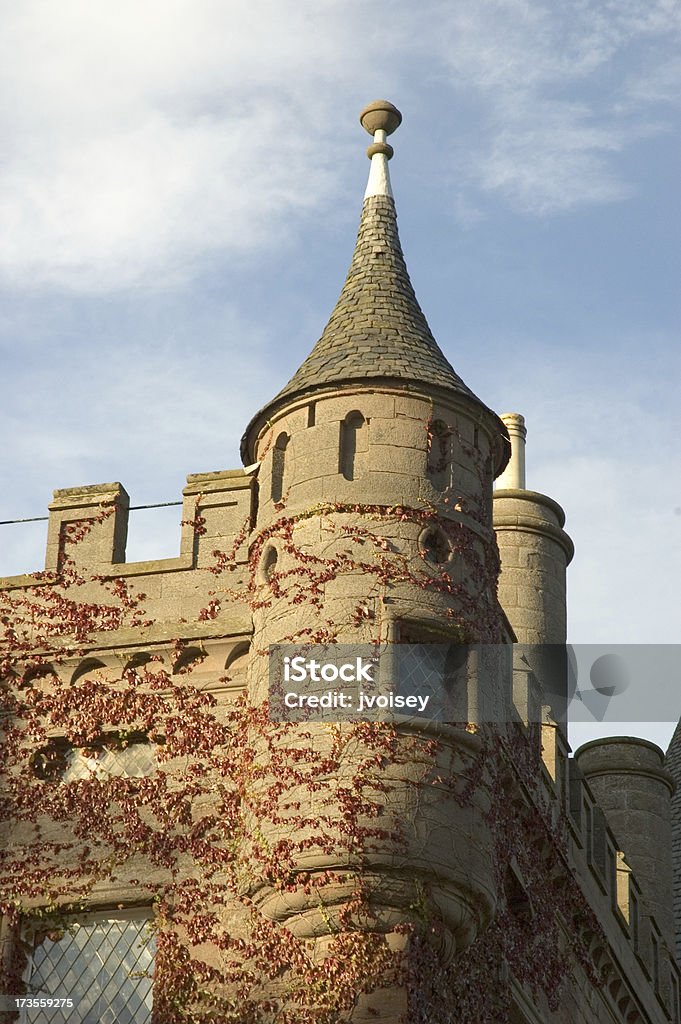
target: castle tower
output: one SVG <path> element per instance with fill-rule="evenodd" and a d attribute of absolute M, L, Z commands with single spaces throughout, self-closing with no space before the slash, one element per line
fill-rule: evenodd
<path fill-rule="evenodd" d="M 251 421 L 241 442 L 244 465 L 259 463 L 259 501 L 251 548 L 253 564 L 254 636 L 249 682 L 251 699 L 258 707 L 267 697 L 268 648 L 280 643 L 378 643 L 509 642 L 510 635 L 496 596 L 498 557 L 492 523 L 492 480 L 505 466 L 510 449 L 504 423 L 463 383 L 436 343 L 415 297 L 400 246 L 388 167 L 393 151 L 386 138 L 401 124 L 401 114 L 387 101 L 376 101 L 363 110 L 360 123 L 374 138 L 368 150 L 371 166 L 353 258 L 339 300 L 316 346 L 288 383 Z M 418 891 L 425 889 L 445 927 L 444 945 L 450 952 L 467 946 L 491 919 L 496 898 L 487 821 L 487 796 L 476 792 L 465 808 L 432 781 L 432 772 L 465 780 L 481 743 L 469 730 L 440 727 L 437 754 L 407 759 L 396 771 L 382 812 L 383 838 L 368 844 L 357 838 L 352 856 L 330 832 L 321 841 L 302 834 L 293 872 L 345 874 L 356 866 L 376 917 L 370 928 L 384 933 L 412 919 Z M 336 929 L 347 927 L 347 893 L 340 884 L 320 912 L 318 896 L 273 892 L 263 876 L 253 895 L 265 915 L 284 921 L 295 934 L 323 939 L 332 918 Z M 321 821 L 344 816 L 341 808 L 330 809 L 328 793 L 308 796 L 306 807 Z M 269 849 L 281 842 L 284 828 L 262 819 L 253 826 L 266 833 Z M 398 728 L 398 745 L 433 739 L 433 725 L 425 723 L 420 736 Z M 328 748 L 328 731 L 310 726 L 317 758 Z M 337 777 L 356 778 L 356 763 L 348 756 Z"/>
<path fill-rule="evenodd" d="M 411 286 L 399 240 L 388 167 L 393 151 L 385 138 L 399 126 L 402 117 L 391 104 L 379 100 L 362 111 L 362 124 L 375 140 L 368 150 L 371 166 L 354 255 L 341 295 L 319 342 L 283 390 L 252 419 L 241 442 L 244 464 L 260 463 L 256 544 L 263 543 L 260 582 L 275 563 L 279 572 L 285 572 L 285 553 L 274 536 L 263 542 L 285 506 L 288 517 L 316 505 L 336 505 L 336 512 L 357 505 L 427 511 L 426 516 L 409 515 L 400 528 L 378 527 L 393 536 L 396 547 L 421 567 L 432 564 L 435 574 L 446 572 L 459 587 L 448 596 L 430 587 L 417 594 L 392 580 L 389 596 L 382 587 L 368 598 L 365 580 L 358 576 L 354 592 L 345 578 L 339 592 L 330 580 L 324 593 L 326 611 L 338 599 L 345 610 L 354 597 L 372 625 L 363 636 L 375 640 L 375 624 L 382 623 L 381 640 L 439 632 L 458 624 L 465 640 L 501 640 L 499 609 L 496 599 L 496 548 L 491 527 L 492 480 L 505 466 L 509 452 L 508 434 L 501 420 L 476 397 L 450 366 L 434 339 Z M 293 631 L 295 617 L 278 608 L 283 621 L 275 625 L 270 611 L 265 627 L 269 643 Z M 349 630 L 339 610 L 335 640 L 358 640 L 355 622 Z M 307 520 L 308 542 L 316 546 L 314 521 Z M 485 573 L 484 584 L 471 582 L 472 575 Z"/>
<path fill-rule="evenodd" d="M 674 779 L 665 766 L 663 752 L 654 744 L 644 739 L 632 737 L 608 737 L 583 744 L 576 752 L 575 759 L 594 794 L 638 879 L 643 895 L 670 949 L 675 949 L 672 844 Z"/>

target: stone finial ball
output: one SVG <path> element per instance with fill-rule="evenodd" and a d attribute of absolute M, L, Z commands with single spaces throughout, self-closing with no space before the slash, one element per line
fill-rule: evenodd
<path fill-rule="evenodd" d="M 376 100 L 366 106 L 360 114 L 360 123 L 369 134 L 373 135 L 378 130 L 384 130 L 388 136 L 398 128 L 402 120 L 402 116 L 400 112 L 393 104 L 386 100 Z"/>

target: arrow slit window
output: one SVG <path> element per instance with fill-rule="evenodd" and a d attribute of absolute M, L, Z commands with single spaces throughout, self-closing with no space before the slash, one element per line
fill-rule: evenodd
<path fill-rule="evenodd" d="M 340 471 L 345 479 L 351 481 L 362 475 L 364 456 L 368 449 L 368 431 L 367 422 L 360 411 L 351 411 L 345 418 L 341 426 L 340 461 Z"/>

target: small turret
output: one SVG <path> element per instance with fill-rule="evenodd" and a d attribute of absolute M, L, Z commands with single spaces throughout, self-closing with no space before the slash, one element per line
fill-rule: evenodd
<path fill-rule="evenodd" d="M 520 643 L 529 644 L 565 644 L 567 633 L 566 569 L 574 553 L 573 542 L 564 530 L 565 514 L 560 505 L 547 495 L 525 489 L 525 445 L 526 431 L 524 418 L 516 412 L 502 415 L 511 439 L 512 454 L 506 469 L 498 479 L 494 497 L 494 524 L 501 561 L 499 599 Z"/>
<path fill-rule="evenodd" d="M 637 878 L 643 897 L 670 949 L 675 949 L 673 893 L 671 800 L 674 790 L 673 778 L 664 766 L 664 755 L 661 749 L 649 741 L 633 737 L 610 737 L 586 743 L 576 751 L 575 760 L 603 811 L 610 826 Z"/>

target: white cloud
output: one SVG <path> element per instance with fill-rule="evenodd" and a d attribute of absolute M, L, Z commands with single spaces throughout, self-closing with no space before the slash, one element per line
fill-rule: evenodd
<path fill-rule="evenodd" d="M 612 202 L 630 195 L 631 187 L 619 179 L 603 155 L 623 148 L 623 132 L 608 127 L 589 124 L 589 112 L 566 104 L 537 104 L 533 106 L 537 118 L 515 114 L 508 127 L 500 128 L 481 163 L 480 180 L 483 189 L 502 192 L 520 210 L 540 214 L 567 210 L 586 203 Z"/>
<path fill-rule="evenodd" d="M 480 132 L 471 150 L 458 156 L 470 187 L 499 194 L 520 211 L 541 214 L 559 212 L 586 204 L 618 201 L 631 194 L 632 185 L 621 177 L 613 156 L 638 139 L 665 129 L 664 118 L 650 105 L 678 99 L 681 83 L 681 68 L 677 55 L 681 32 L 681 9 L 667 0 L 621 0 L 605 3 L 600 0 L 568 0 L 563 4 L 531 0 L 481 0 L 475 5 L 441 5 L 438 51 L 448 77 L 461 98 L 476 94 L 480 103 Z"/>
<path fill-rule="evenodd" d="M 248 138 L 253 125 L 247 118 L 229 121 L 202 117 L 180 128 L 160 113 L 149 113 L 144 123 L 113 135 L 84 138 L 76 150 L 66 146 L 57 153 L 57 164 L 42 172 L 20 167 L 5 176 L 0 218 L 6 224 L 3 257 L 8 278 L 18 280 L 31 271 L 34 279 L 91 290 L 126 287 L 140 282 L 167 286 L 176 275 L 185 276 L 193 261 L 222 249 L 245 252 L 277 237 L 281 228 L 274 218 L 292 207 L 304 207 L 312 194 L 319 203 L 326 190 L 325 171 L 314 167 L 309 141 L 302 140 L 294 149 L 280 144 L 278 162 L 265 154 L 278 127 L 286 127 L 287 115 L 265 110 L 256 121 L 263 140 L 250 145 Z M 304 172 L 310 184 L 310 193 L 297 185 Z M 147 280 L 154 271 L 164 273 L 162 281 Z"/>
<path fill-rule="evenodd" d="M 354 23 L 339 3 L 306 4 L 187 2 L 104 3 L 69 0 L 58 5 L 36 2 L 18 5 L 8 17 L 0 53 L 5 100 L 0 112 L 3 138 L 11 140 L 0 175 L 0 270 L 10 284 L 50 284 L 85 291 L 115 289 L 191 276 L 197 263 L 220 249 L 238 254 L 283 237 L 282 218 L 288 212 L 322 205 L 333 182 L 332 148 L 335 120 L 329 117 L 330 88 L 335 74 L 347 80 L 357 63 L 347 37 Z"/>
<path fill-rule="evenodd" d="M 433 158 L 446 165 L 453 151 L 461 165 L 467 195 L 457 200 L 460 211 L 478 211 L 486 194 L 497 194 L 522 211 L 540 214 L 623 198 L 631 189 L 616 167 L 617 154 L 652 127 L 649 106 L 678 94 L 680 72 L 673 48 L 679 12 L 669 0 L 566 0 L 479 0 L 474 4 L 394 2 L 379 13 L 368 0 L 235 0 L 228 4 L 215 0 L 124 0 L 114 5 L 98 0 L 26 0 L 7 9 L 0 49 L 0 130 L 5 148 L 0 173 L 0 276 L 13 287 L 49 286 L 88 292 L 171 285 L 195 276 L 218 251 L 238 258 L 289 239 L 292 220 L 328 208 L 339 187 L 338 157 L 356 130 L 352 110 L 376 91 L 395 91 L 425 111 L 433 107 L 432 95 L 419 92 L 436 81 L 441 91 L 429 116 L 440 128 Z M 479 131 L 460 126 L 450 111 L 475 96 L 479 104 Z"/>
<path fill-rule="evenodd" d="M 515 407 L 527 417 L 527 487 L 555 498 L 567 513 L 566 529 L 575 542 L 575 558 L 568 572 L 569 638 L 576 643 L 670 643 L 678 641 L 678 606 L 673 596 L 681 569 L 681 517 L 673 511 L 681 502 L 679 483 L 681 466 L 676 439 L 681 429 L 675 384 L 679 374 L 678 355 L 659 351 L 660 338 L 654 336 L 619 339 L 617 346 L 606 345 L 599 351 L 553 350 L 548 360 L 545 346 L 529 347 L 524 354 L 531 373 L 514 375 Z M 646 351 L 647 374 L 636 372 L 635 351 Z M 653 380 L 658 380 L 658 394 L 650 392 Z"/>

